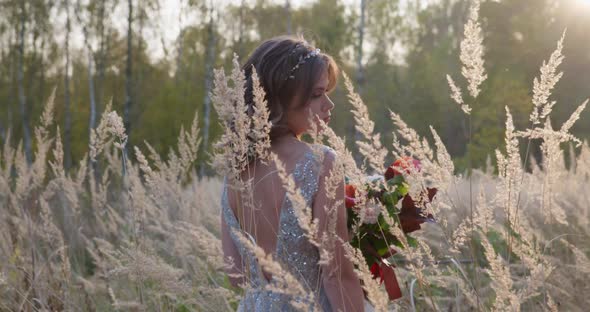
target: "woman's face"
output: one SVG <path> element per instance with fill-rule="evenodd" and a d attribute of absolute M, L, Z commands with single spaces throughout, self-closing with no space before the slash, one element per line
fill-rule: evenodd
<path fill-rule="evenodd" d="M 327 88 L 329 84 L 328 72 L 326 69 L 320 78 L 313 87 L 310 100 L 304 107 L 295 108 L 300 100 L 296 97 L 291 104 L 288 114 L 287 120 L 287 124 L 290 130 L 299 137 L 303 133 L 310 129 L 309 121 L 312 120 L 319 126 L 319 119 L 323 120 L 327 124 L 330 120 L 331 112 L 334 107 L 334 103 L 330 99 L 327 94 Z"/>

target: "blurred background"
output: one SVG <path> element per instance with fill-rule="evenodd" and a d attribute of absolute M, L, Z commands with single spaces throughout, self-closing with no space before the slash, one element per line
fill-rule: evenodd
<path fill-rule="evenodd" d="M 473 130 L 472 144 L 467 147 L 467 119 L 450 97 L 446 74 L 450 74 L 465 89 L 461 76 L 458 50 L 469 5 L 466 0 L 224 0 L 0 0 L 0 142 L 5 143 L 10 132 L 10 145 L 17 146 L 21 141 L 29 161 L 34 148 L 31 133 L 52 90 L 56 88 L 56 121 L 64 141 L 65 167 L 75 167 L 87 150 L 90 129 L 96 126 L 107 103 L 111 101 L 115 110 L 124 117 L 131 145 L 142 145 L 145 139 L 162 155 L 175 143 L 182 125 L 189 126 L 196 111 L 199 115 L 204 148 L 200 149 L 198 169 L 200 175 L 214 174 L 207 164 L 212 143 L 219 137 L 221 129 L 208 95 L 212 88 L 212 69 L 223 67 L 229 69 L 234 51 L 242 62 L 262 40 L 281 34 L 303 34 L 306 39 L 333 56 L 353 80 L 367 106 L 386 147 L 390 147 L 392 127 L 388 111 L 395 111 L 422 135 L 429 135 L 428 125 L 436 127 L 460 171 L 466 167 L 465 155 L 471 153 L 475 168 L 483 165 L 496 148 L 503 146 L 505 105 L 513 112 L 517 129 L 529 127 L 533 81 L 544 59 L 548 59 L 565 29 L 563 77 L 552 97 L 555 101 L 553 125 L 558 128 L 590 93 L 590 0 L 509 0 L 485 1 L 481 8 L 487 79 L 476 102 L 467 102 L 472 106 Z M 331 126 L 352 145 L 355 134 L 343 84 L 331 95 L 336 105 Z M 583 139 L 590 137 L 590 113 L 586 110 L 571 132 Z M 538 147 L 533 145 L 533 155 L 539 155 Z"/>

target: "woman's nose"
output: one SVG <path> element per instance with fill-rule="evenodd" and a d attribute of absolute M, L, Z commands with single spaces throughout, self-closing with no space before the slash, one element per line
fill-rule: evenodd
<path fill-rule="evenodd" d="M 326 111 L 331 111 L 335 106 L 335 105 L 332 101 L 327 95 L 326 98 L 326 105 L 325 107 Z"/>

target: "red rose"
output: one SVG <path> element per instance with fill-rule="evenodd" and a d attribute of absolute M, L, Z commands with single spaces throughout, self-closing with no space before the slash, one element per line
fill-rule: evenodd
<path fill-rule="evenodd" d="M 409 156 L 405 156 L 399 159 L 398 159 L 391 164 L 387 169 L 384 175 L 386 181 L 391 179 L 398 175 L 402 174 L 399 170 L 404 170 L 407 174 L 411 173 L 409 167 L 411 163 L 418 172 L 421 168 L 421 164 L 420 161 Z"/>
<path fill-rule="evenodd" d="M 370 268 L 370 270 L 373 276 L 373 279 L 375 279 L 379 277 L 381 277 L 381 268 L 378 262 L 375 262 Z M 383 281 L 381 278 L 381 282 Z"/>

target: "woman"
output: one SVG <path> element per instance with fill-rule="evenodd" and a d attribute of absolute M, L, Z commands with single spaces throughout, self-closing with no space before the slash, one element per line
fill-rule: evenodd
<path fill-rule="evenodd" d="M 235 286 L 245 283 L 249 286 L 238 309 L 244 311 L 284 311 L 295 310 L 294 305 L 304 305 L 308 310 L 339 311 L 363 311 L 363 296 L 359 279 L 354 272 L 352 263 L 346 258 L 341 242 L 348 240 L 344 200 L 335 209 L 335 231 L 340 240 L 326 250 L 332 257 L 320 266 L 320 251 L 306 238 L 294 212 L 293 204 L 287 194 L 273 162 L 266 163 L 254 159 L 241 174 L 241 180 L 250 185 L 250 199 L 246 199 L 225 184 L 222 199 L 222 242 L 225 258 L 231 258 L 233 265 L 228 271 L 231 283 Z M 317 238 L 328 232 L 329 215 L 324 208 L 333 206 L 326 193 L 325 181 L 335 164 L 336 156 L 333 150 L 321 145 L 311 145 L 300 140 L 302 134 L 318 127 L 320 119 L 328 123 L 334 104 L 327 95 L 336 85 L 338 67 L 330 56 L 313 47 L 301 38 L 284 36 L 264 41 L 252 54 L 242 67 L 246 77 L 245 103 L 251 107 L 253 99 L 252 74 L 255 69 L 266 95 L 272 126 L 270 134 L 271 145 L 270 149 L 284 165 L 287 173 L 292 174 L 295 183 L 311 209 L 313 218 L 319 220 Z M 271 291 L 274 279 L 272 272 L 263 271 L 253 255 L 238 238 L 236 231 L 241 232 L 280 264 L 282 268 L 297 280 L 309 296 L 296 298 L 279 290 Z M 343 177 L 336 189 L 336 199 L 344 199 Z"/>

